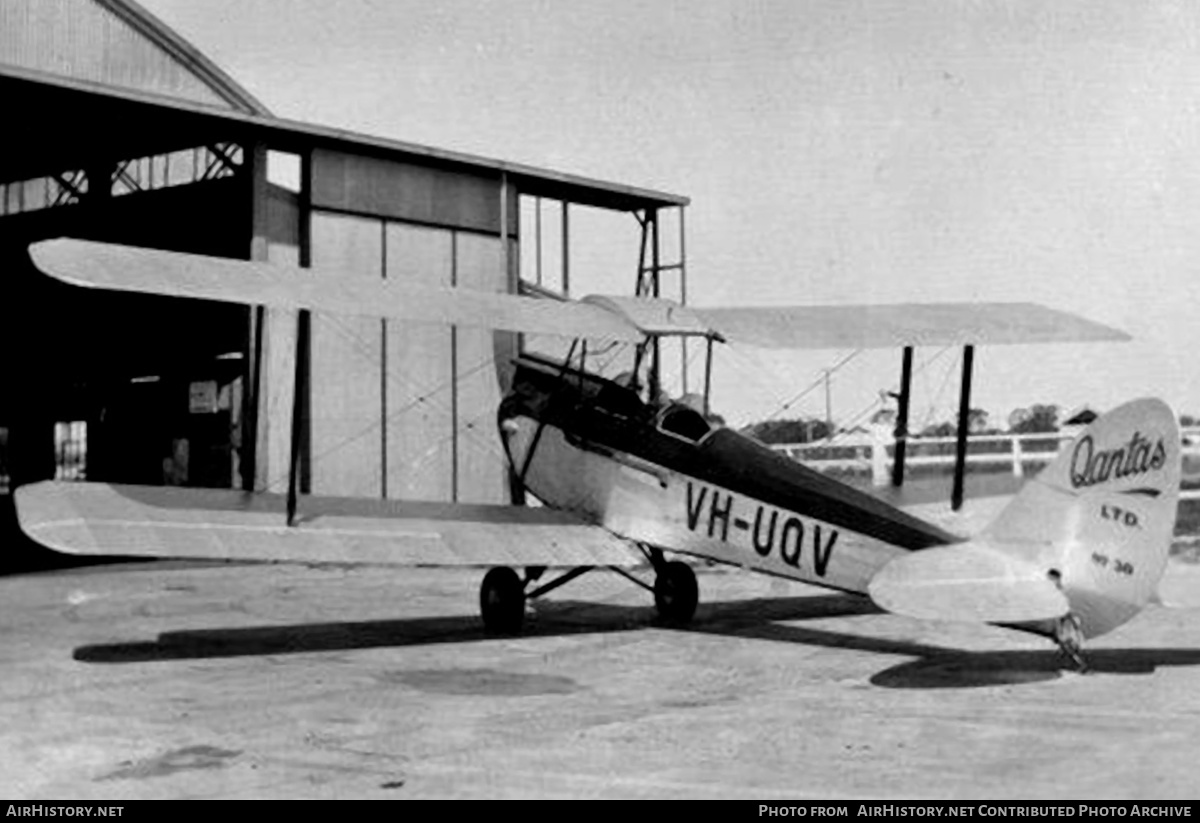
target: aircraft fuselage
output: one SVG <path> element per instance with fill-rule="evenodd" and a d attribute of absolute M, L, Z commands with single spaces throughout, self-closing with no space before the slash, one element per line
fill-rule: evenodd
<path fill-rule="evenodd" d="M 673 404 L 659 409 L 640 402 L 632 391 L 596 376 L 523 360 L 519 365 L 512 392 L 501 405 L 501 426 L 512 467 L 527 489 L 549 506 L 570 511 L 619 535 L 647 545 L 837 589 L 864 593 L 874 573 L 892 558 L 911 550 L 953 542 L 955 538 L 870 496 L 806 468 L 731 429 L 710 427 L 699 412 Z"/>

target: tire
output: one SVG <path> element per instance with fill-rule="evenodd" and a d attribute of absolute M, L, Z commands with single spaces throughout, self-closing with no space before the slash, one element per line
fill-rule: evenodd
<path fill-rule="evenodd" d="M 525 599 L 524 594 L 524 585 L 515 571 L 506 567 L 497 567 L 488 571 L 482 582 L 480 592 L 480 609 L 483 622 L 487 631 L 497 634 L 515 634 L 519 632 L 523 624 Z"/>
<path fill-rule="evenodd" d="M 663 565 L 656 576 L 654 587 L 655 603 L 660 619 L 669 624 L 682 625 L 689 623 L 694 615 L 698 602 L 698 587 L 695 575 L 691 567 L 681 561 L 672 561 Z"/>

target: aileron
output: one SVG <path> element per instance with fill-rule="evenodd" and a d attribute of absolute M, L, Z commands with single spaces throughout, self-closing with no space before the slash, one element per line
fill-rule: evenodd
<path fill-rule="evenodd" d="M 997 345 L 1121 341 L 1130 339 L 1126 333 L 1077 315 L 1030 303 L 965 303 L 949 304 L 846 305 L 726 308 L 692 308 L 693 312 L 731 342 L 776 349 L 849 349 L 900 348 L 908 346 Z"/>

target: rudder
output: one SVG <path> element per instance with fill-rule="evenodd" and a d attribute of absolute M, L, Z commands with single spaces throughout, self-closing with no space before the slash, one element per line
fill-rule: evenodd
<path fill-rule="evenodd" d="M 1128 402 L 1093 422 L 1015 497 L 979 537 L 995 547 L 1058 574 L 1060 585 L 1086 636 L 1096 636 L 1112 630 L 1132 617 L 1153 599 L 1168 559 L 1176 521 L 1180 475 L 1180 436 L 1175 414 L 1163 401 L 1149 398 Z"/>

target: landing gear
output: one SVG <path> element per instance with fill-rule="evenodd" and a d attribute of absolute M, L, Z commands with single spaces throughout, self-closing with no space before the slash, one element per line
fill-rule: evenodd
<path fill-rule="evenodd" d="M 545 567 L 526 567 L 524 580 L 513 569 L 505 567 L 492 568 L 485 576 L 480 588 L 480 601 L 481 615 L 486 629 L 493 634 L 517 634 L 521 629 L 525 614 L 525 604 L 590 571 L 593 567 L 577 567 L 542 585 L 530 590 L 530 586 L 536 583 L 546 571 Z"/>
<path fill-rule="evenodd" d="M 660 618 L 665 622 L 678 625 L 689 623 L 694 614 L 698 603 L 698 588 L 695 575 L 691 567 L 679 560 L 658 564 L 654 588 L 655 604 Z"/>
<path fill-rule="evenodd" d="M 520 631 L 524 618 L 525 602 L 524 583 L 513 569 L 505 567 L 497 567 L 488 571 L 481 585 L 480 596 L 480 609 L 485 628 L 490 632 L 498 634 L 515 634 Z"/>
<path fill-rule="evenodd" d="M 1055 622 L 1054 638 L 1064 655 L 1071 661 L 1078 673 L 1083 674 L 1089 673 L 1090 669 L 1083 654 L 1083 634 L 1079 619 L 1074 613 L 1068 613 Z"/>
<path fill-rule="evenodd" d="M 586 573 L 595 567 L 576 567 L 541 585 L 534 585 L 546 570 L 542 567 L 526 567 L 524 580 L 513 568 L 497 567 L 489 570 L 483 579 L 480 590 L 480 611 L 485 628 L 489 633 L 511 635 L 519 633 L 524 621 L 526 603 L 544 595 Z M 652 592 L 660 620 L 670 625 L 684 625 L 691 621 L 697 607 L 699 594 L 695 573 L 688 564 L 677 561 L 666 562 L 658 548 L 642 547 L 656 572 L 654 586 L 650 585 L 622 568 L 614 566 L 610 568 L 637 585 Z"/>

